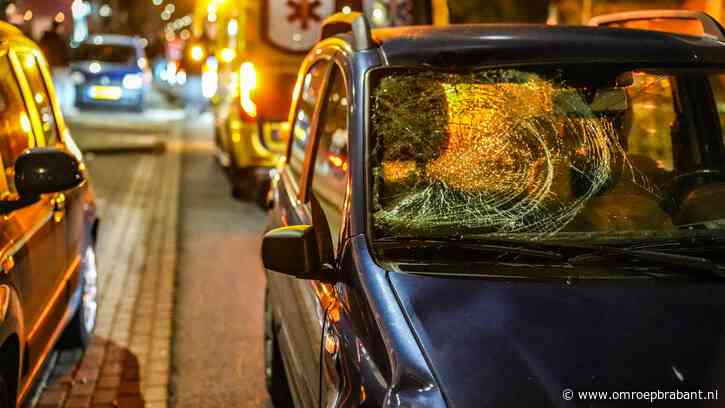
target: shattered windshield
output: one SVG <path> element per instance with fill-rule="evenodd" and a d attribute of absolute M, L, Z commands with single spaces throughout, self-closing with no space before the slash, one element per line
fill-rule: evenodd
<path fill-rule="evenodd" d="M 600 68 L 573 66 L 493 69 L 462 73 L 399 69 L 385 72 L 375 79 L 371 94 L 372 186 L 372 220 L 375 237 L 413 236 L 418 237 L 482 234 L 577 239 L 603 237 L 636 238 L 670 236 L 703 229 L 720 229 L 725 218 L 725 179 L 720 177 L 723 140 L 716 101 L 723 76 L 718 73 L 613 67 Z"/>

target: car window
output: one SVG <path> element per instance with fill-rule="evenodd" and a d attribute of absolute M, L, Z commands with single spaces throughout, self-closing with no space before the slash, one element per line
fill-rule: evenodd
<path fill-rule="evenodd" d="M 136 49 L 131 46 L 107 44 L 83 43 L 75 52 L 73 56 L 75 60 L 82 61 L 96 61 L 119 64 L 135 64 L 137 57 Z"/>
<path fill-rule="evenodd" d="M 312 190 L 326 216 L 334 246 L 336 250 L 342 221 L 343 207 L 347 190 L 348 156 L 348 100 L 343 77 L 339 71 L 335 70 L 331 78 L 329 89 L 321 113 L 318 127 L 319 141 L 317 148 L 312 179 Z"/>
<path fill-rule="evenodd" d="M 621 115 L 625 136 L 621 141 L 629 156 L 629 160 L 650 160 L 660 169 L 670 172 L 674 169 L 672 140 L 670 136 L 670 129 L 674 125 L 676 117 L 674 100 L 671 79 L 667 76 L 660 76 L 642 72 L 633 74 L 633 84 L 627 88 L 627 98 L 631 103 L 630 110 Z"/>
<path fill-rule="evenodd" d="M 19 52 L 18 56 L 20 60 L 32 93 L 32 98 L 40 118 L 46 145 L 54 145 L 58 140 L 57 127 L 50 97 L 44 81 L 40 71 L 38 59 L 30 52 Z"/>
<path fill-rule="evenodd" d="M 33 136 L 31 122 L 23 100 L 21 92 L 8 59 L 5 57 L 0 60 L 0 157 L 3 173 L 0 177 L 0 195 L 4 199 L 15 194 L 14 181 L 14 167 L 15 161 L 20 154 L 31 145 Z"/>
<path fill-rule="evenodd" d="M 716 103 L 716 107 L 718 114 L 723 140 L 725 142 L 725 75 L 711 75 L 709 78 L 714 98 Z"/>
<path fill-rule="evenodd" d="M 316 103 L 321 93 L 325 73 L 328 62 L 321 61 L 316 63 L 312 66 L 304 77 L 296 112 L 294 118 L 294 126 L 292 127 L 291 142 L 291 147 L 289 161 L 289 167 L 296 180 L 299 180 L 303 167 L 306 148 L 309 138 L 309 134 Z"/>
<path fill-rule="evenodd" d="M 399 69 L 380 79 L 373 89 L 370 114 L 372 135 L 373 213 L 375 231 L 380 237 L 489 235 L 517 239 L 542 236 L 576 240 L 607 239 L 632 240 L 675 236 L 691 225 L 721 228 L 725 214 L 718 202 L 725 198 L 725 180 L 719 167 L 707 167 L 703 152 L 720 150 L 707 136 L 716 123 L 709 123 L 707 118 L 693 118 L 693 112 L 710 110 L 717 101 L 703 92 L 708 75 L 694 75 L 665 67 L 633 69 L 614 64 L 588 65 L 566 65 L 450 72 Z M 696 106 L 679 107 L 678 100 L 695 101 Z"/>

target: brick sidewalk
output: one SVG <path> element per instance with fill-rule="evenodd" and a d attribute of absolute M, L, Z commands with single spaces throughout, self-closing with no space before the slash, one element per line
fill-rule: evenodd
<path fill-rule="evenodd" d="M 176 258 L 180 165 L 179 147 L 173 142 L 165 154 L 132 156 L 138 159 L 134 167 L 105 170 L 118 172 L 128 171 L 132 173 L 127 179 L 121 178 L 117 186 L 95 186 L 102 218 L 97 256 L 99 264 L 100 286 L 98 319 L 92 342 L 84 354 L 81 350 L 67 350 L 59 353 L 55 364 L 35 406 L 40 408 L 57 407 L 167 407 L 168 397 Z M 98 157 L 90 167 L 101 166 L 106 159 Z"/>

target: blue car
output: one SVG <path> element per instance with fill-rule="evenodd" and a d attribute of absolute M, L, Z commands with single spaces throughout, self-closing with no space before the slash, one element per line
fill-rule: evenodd
<path fill-rule="evenodd" d="M 371 30 L 363 15 L 335 15 L 323 26 L 323 38 L 302 63 L 289 117 L 291 137 L 285 162 L 279 167 L 269 195 L 269 224 L 260 251 L 268 279 L 265 309 L 265 357 L 268 391 L 277 406 L 318 407 L 609 407 L 632 401 L 660 406 L 720 406 L 725 383 L 725 149 L 725 31 L 705 13 L 643 12 L 594 20 L 591 27 L 511 25 L 475 25 Z M 623 28 L 629 21 L 679 19 L 701 28 L 699 33 L 687 34 Z"/>
<path fill-rule="evenodd" d="M 78 46 L 74 53 L 74 60 L 71 66 L 72 76 L 76 91 L 75 103 L 78 108 L 100 107 L 105 108 L 119 108 L 137 111 L 143 111 L 145 96 L 149 90 L 151 76 L 144 50 L 143 40 L 136 37 L 117 35 L 93 35 Z"/>

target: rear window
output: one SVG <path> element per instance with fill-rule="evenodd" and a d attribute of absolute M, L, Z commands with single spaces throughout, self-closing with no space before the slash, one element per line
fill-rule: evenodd
<path fill-rule="evenodd" d="M 96 44 L 90 43 L 85 43 L 80 45 L 74 54 L 74 59 L 81 61 L 97 61 L 109 63 L 124 64 L 133 64 L 136 60 L 136 52 L 135 48 L 129 46 Z"/>

